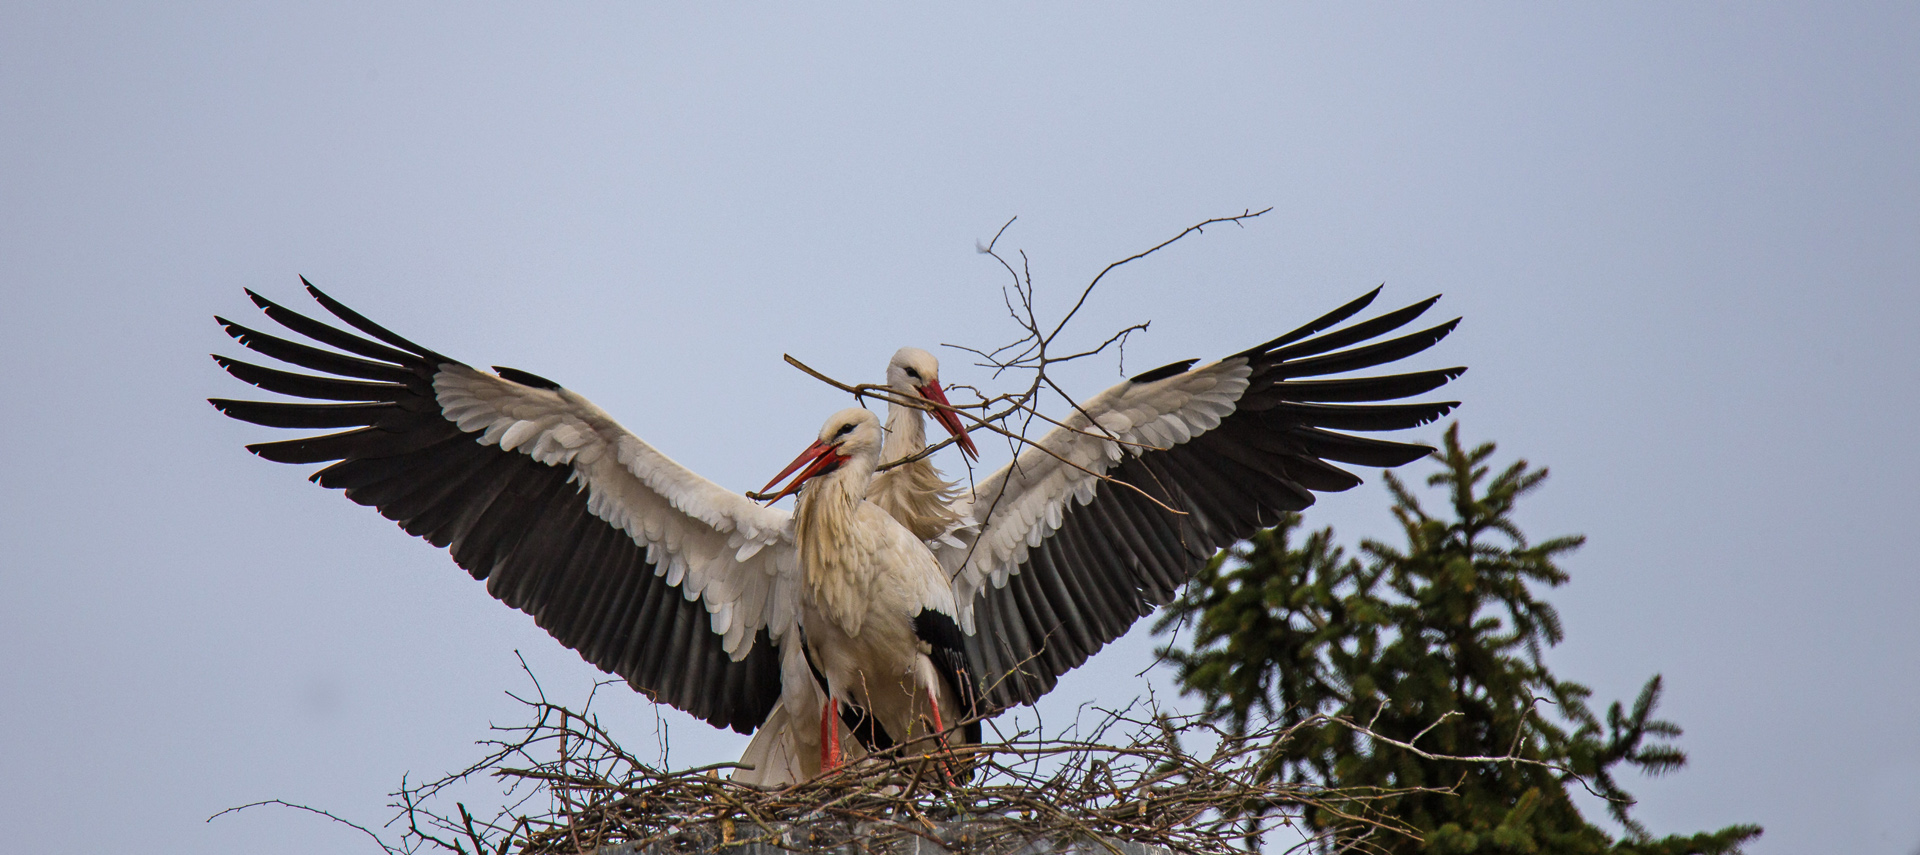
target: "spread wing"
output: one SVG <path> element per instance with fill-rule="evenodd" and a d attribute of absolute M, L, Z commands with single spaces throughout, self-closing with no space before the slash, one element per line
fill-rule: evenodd
<path fill-rule="evenodd" d="M 544 378 L 508 368 L 485 373 L 393 334 L 307 284 L 313 299 L 364 337 L 302 315 L 248 292 L 269 319 L 334 351 L 271 336 L 217 317 L 230 336 L 257 353 L 319 374 L 296 373 L 214 356 L 232 376 L 265 390 L 326 403 L 211 400 L 227 416 L 270 427 L 339 430 L 317 436 L 251 445 L 248 450 L 271 461 L 300 464 L 333 462 L 310 479 L 366 505 L 449 554 L 496 598 L 533 616 L 539 625 L 595 666 L 625 678 L 635 689 L 719 726 L 749 733 L 766 718 L 781 693 L 779 644 L 795 624 L 792 590 L 797 568 L 789 514 L 760 506 L 686 469 L 630 433 L 588 400 Z"/>
<path fill-rule="evenodd" d="M 983 523 L 957 533 L 962 545 L 936 545 L 936 553 L 949 574 L 989 710 L 1036 701 L 1068 671 L 1172 596 L 1217 550 L 1314 503 L 1315 493 L 1347 490 L 1362 480 L 1334 464 L 1395 467 L 1430 453 L 1428 446 L 1352 436 L 1338 431 L 1387 431 L 1421 426 L 1449 412 L 1457 403 L 1384 403 L 1431 391 L 1466 371 L 1460 367 L 1386 376 L 1314 379 L 1383 365 L 1423 351 L 1445 337 L 1459 321 L 1376 342 L 1424 313 L 1439 297 L 1339 329 L 1327 331 L 1365 309 L 1379 289 L 1271 342 L 1197 368 L 1191 359 L 1137 376 L 1092 398 L 1013 462 L 981 481 L 959 509 Z"/>

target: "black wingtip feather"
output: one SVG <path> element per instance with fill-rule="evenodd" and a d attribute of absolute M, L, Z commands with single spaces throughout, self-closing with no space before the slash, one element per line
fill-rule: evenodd
<path fill-rule="evenodd" d="M 324 293 L 301 276 L 302 283 L 314 299 L 338 318 L 363 332 L 389 344 L 438 363 L 456 362 L 390 331 Z"/>
<path fill-rule="evenodd" d="M 217 317 L 222 322 L 229 335 L 242 345 L 258 353 L 292 364 L 333 374 L 392 383 L 407 383 L 421 380 L 429 374 L 386 362 L 365 359 L 322 349 L 266 334 Z"/>
<path fill-rule="evenodd" d="M 1140 384 L 1153 382 L 1183 374 L 1199 361 L 1198 359 L 1186 359 L 1157 368 L 1129 378 L 1129 383 Z"/>
<path fill-rule="evenodd" d="M 274 462 L 304 464 L 329 462 L 350 457 L 386 457 L 413 452 L 435 443 L 458 430 L 450 423 L 443 422 L 435 428 L 401 433 L 370 427 L 310 437 L 249 445 L 247 450 Z"/>
<path fill-rule="evenodd" d="M 442 418 L 437 414 L 412 413 L 391 402 L 307 403 L 266 402 L 222 399 L 210 399 L 219 410 L 229 417 L 267 427 L 305 429 L 329 429 L 377 426 L 392 431 L 403 431 L 413 423 L 429 423 Z"/>
<path fill-rule="evenodd" d="M 532 373 L 508 367 L 496 365 L 492 367 L 497 374 L 504 379 L 531 387 L 558 391 L 563 387 L 556 382 Z"/>
<path fill-rule="evenodd" d="M 1386 341 L 1312 357 L 1279 363 L 1271 370 L 1274 376 L 1284 378 L 1326 375 L 1367 368 L 1399 360 L 1426 350 L 1445 338 L 1457 327 L 1461 319 L 1457 318 L 1440 325 Z"/>
<path fill-rule="evenodd" d="M 1303 443 L 1311 454 L 1323 459 L 1349 464 L 1379 468 L 1394 468 L 1431 455 L 1433 448 L 1423 445 L 1360 437 L 1302 426 L 1288 431 L 1292 436 Z"/>
<path fill-rule="evenodd" d="M 411 393 L 407 386 L 399 384 L 353 380 L 334 377 L 302 374 L 267 368 L 214 353 L 213 358 L 219 366 L 236 379 L 267 391 L 312 399 L 344 401 L 388 401 L 419 412 L 438 411 L 437 404 L 432 399 Z"/>
<path fill-rule="evenodd" d="M 1287 402 L 1278 404 L 1263 413 L 1265 418 L 1335 430 L 1388 431 L 1409 429 L 1426 425 L 1443 417 L 1458 405 L 1458 401 L 1391 404 L 1328 404 Z"/>
<path fill-rule="evenodd" d="M 1396 400 L 1426 393 L 1456 379 L 1466 371 L 1462 366 L 1452 368 L 1383 376 L 1318 380 L 1293 380 L 1275 381 L 1249 390 L 1240 403 L 1242 410 L 1259 411 L 1282 401 L 1305 402 L 1350 403 Z"/>
<path fill-rule="evenodd" d="M 407 365 L 420 361 L 416 355 L 373 342 L 275 303 L 249 290 L 248 294 L 264 314 L 284 327 L 319 342 L 348 352 L 398 365 Z"/>
<path fill-rule="evenodd" d="M 1334 326 L 1366 308 L 1379 294 L 1384 287 L 1383 283 L 1359 297 L 1290 332 L 1255 347 L 1241 352 L 1235 356 L 1251 357 L 1304 338 Z"/>

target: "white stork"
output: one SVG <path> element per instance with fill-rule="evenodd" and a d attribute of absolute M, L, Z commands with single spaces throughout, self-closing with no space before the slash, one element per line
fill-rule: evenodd
<path fill-rule="evenodd" d="M 801 570 L 801 630 L 810 663 L 826 684 L 828 697 L 821 711 L 822 769 L 841 763 L 839 734 L 842 701 L 859 711 L 847 722 L 866 748 L 881 748 L 930 735 L 946 741 L 947 721 L 961 726 L 958 736 L 967 743 L 979 742 L 980 724 L 974 717 L 977 693 L 965 655 L 951 584 L 923 541 L 867 497 L 882 446 L 879 420 L 871 413 L 857 406 L 835 413 L 822 428 L 816 441 L 769 483 L 767 489 L 798 469 L 792 483 L 768 501 L 799 491 L 794 530 Z"/>
<path fill-rule="evenodd" d="M 954 511 L 954 503 L 962 495 L 955 485 L 945 480 L 929 459 L 921 459 L 883 471 L 875 476 L 866 496 L 924 541 L 932 541 L 954 530 L 965 518 Z M 889 390 L 900 397 L 950 405 L 939 379 L 939 363 L 932 354 L 915 347 L 903 347 L 890 360 L 886 376 Z M 897 403 L 889 404 L 882 458 L 890 462 L 912 457 L 927 449 L 923 410 Z M 978 458 L 978 450 L 953 410 L 936 410 L 933 417 L 955 437 L 962 453 L 970 458 Z"/>
<path fill-rule="evenodd" d="M 212 400 L 228 416 L 267 426 L 335 431 L 317 436 L 251 445 L 249 451 L 278 463 L 331 463 L 311 477 L 443 548 L 496 598 L 528 613 L 555 638 L 647 696 L 746 734 L 782 715 L 789 725 L 815 721 L 825 702 L 798 638 L 806 598 L 792 514 L 755 503 L 686 469 L 622 428 L 588 400 L 543 377 L 509 368 L 481 371 L 395 335 L 308 285 L 312 297 L 360 335 L 323 323 L 247 293 L 275 322 L 332 350 L 283 339 L 217 319 L 246 348 L 319 374 L 296 373 L 214 356 L 230 374 L 261 389 L 327 403 Z M 1393 430 L 1425 424 L 1451 410 L 1452 403 L 1380 404 L 1438 388 L 1465 370 L 1456 368 L 1380 377 L 1313 379 L 1393 362 L 1434 345 L 1458 322 L 1373 343 L 1425 311 L 1433 300 L 1336 330 L 1377 295 L 1377 290 L 1279 339 L 1195 369 L 1193 359 L 1145 373 L 1090 399 L 1039 444 L 950 503 L 947 513 L 980 521 L 933 548 L 952 587 L 953 612 L 984 713 L 1034 701 L 1070 669 L 1162 602 L 1216 549 L 1313 502 L 1313 492 L 1348 489 L 1360 480 L 1327 462 L 1396 467 L 1430 451 L 1424 446 L 1354 437 L 1334 430 Z M 802 751 L 752 774 L 765 784 L 806 778 L 818 753 Z M 796 748 L 841 730 L 788 726 Z"/>

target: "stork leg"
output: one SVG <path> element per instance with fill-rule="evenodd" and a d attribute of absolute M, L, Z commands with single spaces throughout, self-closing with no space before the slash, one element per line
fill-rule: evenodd
<path fill-rule="evenodd" d="M 932 687 L 927 687 L 927 694 L 930 704 L 936 736 L 936 740 L 941 747 L 947 751 L 948 757 L 942 760 L 941 765 L 943 773 L 949 786 L 954 783 L 952 766 L 951 747 L 948 741 L 937 698 Z"/>
<path fill-rule="evenodd" d="M 830 696 L 824 705 L 821 720 L 821 769 L 823 773 L 837 768 L 844 762 L 838 727 L 838 700 Z"/>
<path fill-rule="evenodd" d="M 929 686 L 927 693 L 930 704 L 934 725 L 936 733 L 940 734 L 939 739 L 944 746 L 946 740 L 945 733 L 946 729 L 943 723 L 938 701 L 933 689 Z"/>

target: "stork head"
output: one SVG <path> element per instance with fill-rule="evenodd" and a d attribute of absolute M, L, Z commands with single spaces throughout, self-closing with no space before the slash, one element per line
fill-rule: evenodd
<path fill-rule="evenodd" d="M 799 474 L 777 493 L 765 500 L 769 503 L 798 492 L 804 484 L 813 478 L 836 471 L 850 460 L 861 459 L 866 460 L 868 472 L 877 460 L 881 442 L 880 423 L 876 416 L 863 408 L 854 407 L 835 413 L 823 426 L 816 441 L 768 483 L 760 492 L 764 493 L 798 469 Z"/>
<path fill-rule="evenodd" d="M 887 384 L 892 391 L 905 397 L 922 399 L 940 405 L 950 405 L 939 380 L 939 361 L 929 352 L 913 347 L 903 347 L 894 354 L 887 369 Z M 939 409 L 932 412 L 933 417 L 955 437 L 962 452 L 969 457 L 978 458 L 977 448 L 964 428 L 958 415 L 951 410 Z"/>

